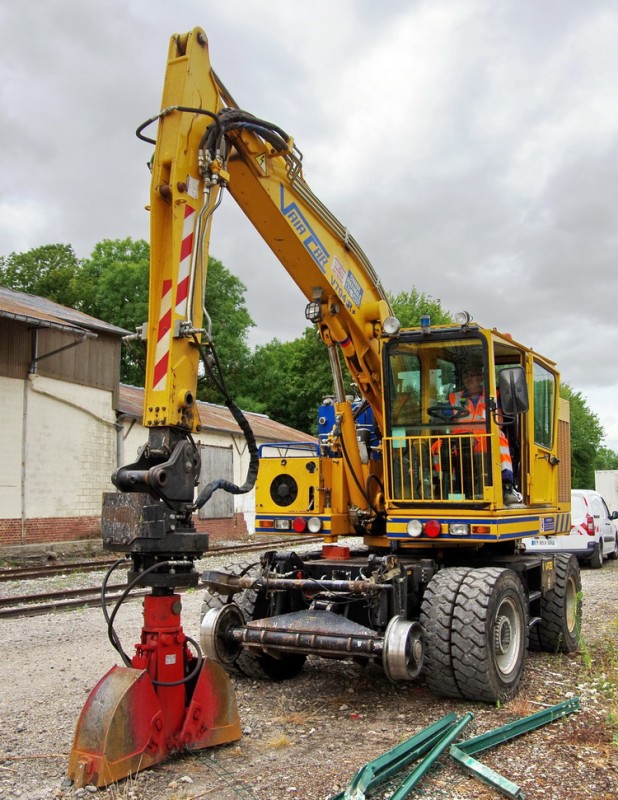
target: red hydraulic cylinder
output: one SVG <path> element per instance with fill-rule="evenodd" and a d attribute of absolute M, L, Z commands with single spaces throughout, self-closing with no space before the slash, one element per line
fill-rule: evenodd
<path fill-rule="evenodd" d="M 185 713 L 186 696 L 185 677 L 185 664 L 191 669 L 198 663 L 187 648 L 185 635 L 180 624 L 181 600 L 178 594 L 159 596 L 150 594 L 144 598 L 144 625 L 142 629 L 141 643 L 136 645 L 136 652 L 132 660 L 132 666 L 136 669 L 145 669 L 154 685 L 163 713 L 164 733 L 170 750 L 178 747 L 175 737 L 181 726 Z"/>

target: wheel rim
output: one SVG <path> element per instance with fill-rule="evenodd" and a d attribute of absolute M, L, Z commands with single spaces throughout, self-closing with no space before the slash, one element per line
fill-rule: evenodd
<path fill-rule="evenodd" d="M 578 614 L 578 592 L 576 582 L 572 574 L 568 579 L 566 584 L 565 601 L 565 618 L 568 631 L 572 634 L 576 633 Z"/>
<path fill-rule="evenodd" d="M 503 676 L 509 676 L 517 666 L 520 656 L 522 637 L 522 622 L 520 608 L 509 598 L 505 598 L 499 607 L 494 626 L 494 652 L 496 666 Z"/>
<path fill-rule="evenodd" d="M 421 633 L 421 627 L 419 623 L 404 620 L 400 617 L 394 617 L 389 623 L 385 632 L 382 658 L 384 671 L 389 679 L 394 682 L 412 680 L 420 674 L 424 657 L 424 646 Z"/>

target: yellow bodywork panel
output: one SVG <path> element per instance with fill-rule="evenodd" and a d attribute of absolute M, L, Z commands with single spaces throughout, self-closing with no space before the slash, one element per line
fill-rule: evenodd
<path fill-rule="evenodd" d="M 153 160 L 150 201 L 151 253 L 147 360 L 144 417 L 144 426 L 176 426 L 195 431 L 200 426 L 195 397 L 197 385 L 199 354 L 191 335 L 181 335 L 181 326 L 198 329 L 202 326 L 204 285 L 208 258 L 208 208 L 203 211 L 205 199 L 198 167 L 199 144 L 206 129 L 213 121 L 211 116 L 223 106 L 211 70 L 205 33 L 197 29 L 188 34 L 171 38 L 162 103 L 162 110 L 178 106 L 209 111 L 205 114 L 170 110 L 160 118 Z M 197 222 L 201 212 L 204 232 L 196 250 Z M 213 187 L 205 200 L 211 209 L 216 201 L 217 188 Z"/>
<path fill-rule="evenodd" d="M 287 514 L 311 513 L 316 514 L 323 512 L 323 493 L 319 492 L 321 481 L 319 466 L 320 459 L 317 457 L 261 458 L 258 479 L 256 486 L 256 513 L 272 513 L 273 509 L 282 510 Z"/>

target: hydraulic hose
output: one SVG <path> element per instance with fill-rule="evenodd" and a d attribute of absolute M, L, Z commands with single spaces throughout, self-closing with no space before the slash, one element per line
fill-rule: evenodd
<path fill-rule="evenodd" d="M 197 498 L 194 505 L 197 510 L 203 506 L 219 488 L 232 494 L 243 494 L 249 492 L 254 486 L 257 478 L 259 463 L 258 450 L 255 437 L 248 421 L 242 412 L 231 399 L 227 398 L 225 403 L 245 436 L 250 455 L 250 461 L 245 482 L 242 486 L 238 486 L 224 479 L 218 479 L 207 484 Z"/>
<path fill-rule="evenodd" d="M 249 422 L 241 410 L 232 400 L 226 387 L 221 368 L 214 345 L 209 342 L 209 347 L 214 363 L 215 370 L 206 356 L 202 346 L 195 335 L 194 340 L 199 349 L 206 372 L 224 397 L 224 402 L 244 435 L 250 455 L 250 460 L 244 485 L 239 486 L 224 479 L 218 479 L 207 484 L 197 497 L 193 505 L 194 510 L 203 507 L 217 490 L 222 489 L 232 494 L 244 494 L 250 491 L 254 487 L 257 477 L 259 465 L 259 457 L 257 444 Z"/>

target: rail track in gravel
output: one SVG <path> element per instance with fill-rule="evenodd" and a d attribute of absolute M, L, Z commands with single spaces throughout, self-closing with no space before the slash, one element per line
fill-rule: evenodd
<path fill-rule="evenodd" d="M 102 605 L 101 585 L 88 587 L 39 592 L 0 598 L 0 619 L 15 618 L 58 612 Z M 0 569 L 0 581 L 15 581 L 36 580 L 57 576 L 98 571 L 106 571 L 118 561 L 118 559 L 92 559 L 87 561 L 67 562 L 63 564 L 43 565 Z M 246 552 L 257 552 L 271 549 L 281 545 L 290 546 L 315 543 L 321 541 L 321 537 L 301 537 L 303 538 L 271 540 L 216 547 L 208 550 L 204 557 L 230 555 Z M 107 605 L 115 603 L 126 588 L 126 584 L 107 585 L 105 599 Z M 137 589 L 128 596 L 127 600 L 144 597 L 149 591 Z M 204 588 L 202 584 L 198 584 L 197 589 Z"/>

